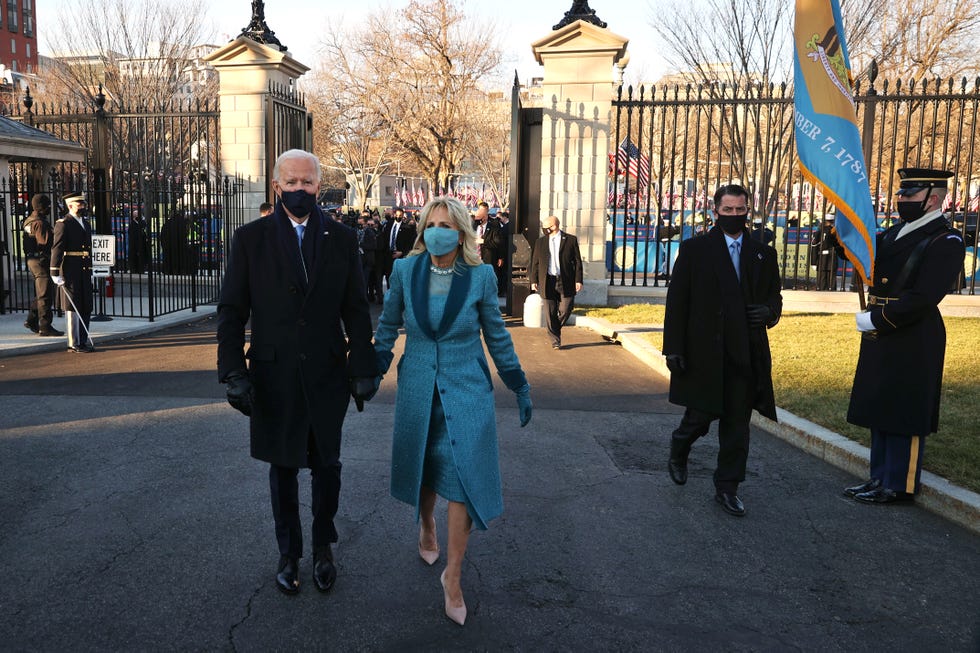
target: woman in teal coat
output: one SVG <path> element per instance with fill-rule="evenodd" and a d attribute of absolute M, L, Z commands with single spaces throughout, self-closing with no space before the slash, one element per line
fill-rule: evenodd
<path fill-rule="evenodd" d="M 382 375 L 389 369 L 393 356 L 392 349 L 402 326 L 407 334 L 404 353 L 399 361 L 391 467 L 391 492 L 394 497 L 415 507 L 420 524 L 419 555 L 431 566 L 440 556 L 433 513 L 437 494 L 448 501 L 447 565 L 441 576 L 447 617 L 462 625 L 467 615 L 460 584 L 462 563 L 471 526 L 486 530 L 488 522 L 503 513 L 492 380 L 481 340 L 481 331 L 500 378 L 517 396 L 522 428 L 531 418 L 530 390 L 499 310 L 494 267 L 482 264 L 476 252 L 476 237 L 466 208 L 455 198 L 441 197 L 432 200 L 421 210 L 419 236 L 409 256 L 395 262 L 374 342 Z"/>

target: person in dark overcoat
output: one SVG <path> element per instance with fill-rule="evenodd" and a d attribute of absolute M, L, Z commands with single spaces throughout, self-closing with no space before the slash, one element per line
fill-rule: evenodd
<path fill-rule="evenodd" d="M 32 211 L 23 222 L 23 250 L 28 268 L 34 280 L 35 298 L 30 307 L 27 319 L 24 324 L 26 328 L 44 337 L 65 335 L 52 326 L 54 293 L 55 286 L 50 273 L 50 264 L 53 236 L 53 228 L 49 219 L 51 202 L 49 196 L 39 193 L 31 198 Z"/>
<path fill-rule="evenodd" d="M 382 267 L 382 273 L 386 282 L 390 284 L 390 276 L 394 261 L 405 256 L 414 246 L 417 235 L 417 229 L 413 221 L 405 216 L 403 208 L 396 208 L 390 221 L 385 226 L 377 243 L 376 258 Z"/>
<path fill-rule="evenodd" d="M 776 250 L 748 237 L 745 226 L 749 211 L 747 190 L 737 184 L 719 187 L 714 198 L 716 224 L 708 233 L 682 242 L 667 292 L 663 350 L 670 373 L 669 401 L 686 407 L 681 423 L 672 435 L 668 471 L 675 484 L 686 484 L 688 457 L 693 443 L 707 432 L 712 421 L 719 420 L 719 450 L 714 479 L 717 501 L 727 513 L 741 517 L 746 511 L 736 491 L 744 479 L 749 445 L 749 422 L 753 408 L 774 421 L 776 417 L 767 329 L 779 322 L 782 306 Z"/>
<path fill-rule="evenodd" d="M 50 269 L 52 281 L 63 288 L 64 298 L 63 305 L 66 315 L 66 328 L 69 350 L 80 353 L 88 353 L 95 350 L 88 330 L 93 306 L 93 292 L 91 258 L 92 241 L 91 228 L 87 219 L 88 213 L 87 201 L 82 193 L 69 193 L 63 198 L 68 210 L 67 214 L 54 224 Z"/>
<path fill-rule="evenodd" d="M 286 594 L 299 591 L 298 562 L 303 553 L 297 482 L 298 468 L 311 468 L 313 523 L 314 585 L 323 592 L 329 590 L 336 576 L 331 545 L 338 540 L 334 521 L 340 490 L 342 429 L 350 398 L 360 402 L 373 396 L 377 365 L 371 342 L 371 323 L 354 230 L 326 218 L 315 202 L 320 180 L 319 159 L 301 150 L 288 150 L 276 161 L 272 186 L 277 197 L 275 212 L 238 228 L 232 240 L 229 260 L 217 307 L 218 379 L 227 384 L 228 403 L 250 417 L 251 457 L 270 463 L 270 486 L 276 535 L 280 555 L 275 584 Z M 245 352 L 245 329 L 250 320 L 251 337 Z"/>
<path fill-rule="evenodd" d="M 132 207 L 128 230 L 128 264 L 130 273 L 143 274 L 146 270 L 151 258 L 151 244 L 149 226 L 146 219 L 142 214 L 141 209 L 137 207 Z"/>
<path fill-rule="evenodd" d="M 447 564 L 442 576 L 445 615 L 462 626 L 467 614 L 460 584 L 462 565 L 472 525 L 482 530 L 503 511 L 493 390 L 490 372 L 484 353 L 484 342 L 501 379 L 517 396 L 522 428 L 531 418 L 530 389 L 499 310 L 494 269 L 477 258 L 475 236 L 465 206 L 453 197 L 437 197 L 429 201 L 421 211 L 422 235 L 408 257 L 395 262 L 389 290 L 374 338 L 381 371 L 386 373 L 393 359 L 393 347 L 403 326 L 407 339 L 399 363 L 391 467 L 391 493 L 395 498 L 413 506 L 421 523 L 418 545 L 419 556 L 431 566 L 440 557 L 433 513 L 437 495 L 448 500 Z"/>
<path fill-rule="evenodd" d="M 856 314 L 856 320 L 862 339 L 846 421 L 871 430 L 870 478 L 862 484 L 844 489 L 845 494 L 865 503 L 882 504 L 913 501 L 918 490 L 926 435 L 937 432 L 946 335 L 938 304 L 952 287 L 963 266 L 965 248 L 962 236 L 946 222 L 942 209 L 951 172 L 929 169 L 910 168 L 898 170 L 901 179 L 897 206 L 901 222 L 878 235 L 872 285 L 869 291 L 869 311 Z"/>
<path fill-rule="evenodd" d="M 834 215 L 826 215 L 819 230 L 815 232 L 810 244 L 810 264 L 816 268 L 816 291 L 833 291 L 837 289 L 837 275 L 839 256 L 843 256 L 843 251 L 837 237 L 834 232 Z"/>
<path fill-rule="evenodd" d="M 561 230 L 557 216 L 549 216 L 540 221 L 543 235 L 535 241 L 528 274 L 531 291 L 539 293 L 544 304 L 547 318 L 547 331 L 553 349 L 561 349 L 561 330 L 567 321 L 574 307 L 574 298 L 583 287 L 583 268 L 581 256 L 576 237 Z"/>

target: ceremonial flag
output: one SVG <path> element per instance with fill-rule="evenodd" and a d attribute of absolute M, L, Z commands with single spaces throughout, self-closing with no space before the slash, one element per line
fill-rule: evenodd
<path fill-rule="evenodd" d="M 862 148 L 861 136 L 857 126 L 849 58 L 845 42 L 838 0 L 796 0 L 794 64 L 795 130 L 797 151 L 802 174 L 837 207 L 835 231 L 846 255 L 867 285 L 871 286 L 875 252 L 876 220 Z"/>
<path fill-rule="evenodd" d="M 627 171 L 633 177 L 638 179 L 641 184 L 648 186 L 650 182 L 650 163 L 648 158 L 640 153 L 639 149 L 635 146 L 627 136 L 620 144 L 617 150 L 617 160 L 621 171 Z"/>

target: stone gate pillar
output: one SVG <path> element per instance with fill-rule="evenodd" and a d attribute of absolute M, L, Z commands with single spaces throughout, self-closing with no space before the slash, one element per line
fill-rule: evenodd
<path fill-rule="evenodd" d="M 576 4 L 550 34 L 532 44 L 536 60 L 544 66 L 542 97 L 543 113 L 541 159 L 541 217 L 556 215 L 564 229 L 578 238 L 584 262 L 584 287 L 578 302 L 605 305 L 608 293 L 608 275 L 605 266 L 607 171 L 611 118 L 611 104 L 617 84 L 613 67 L 618 63 L 624 66 L 628 40 L 609 31 L 584 2 Z M 582 3 L 586 12 L 574 13 Z"/>
<path fill-rule="evenodd" d="M 246 215 L 253 219 L 258 217 L 258 205 L 267 200 L 271 180 L 267 179 L 267 95 L 272 84 L 285 88 L 293 88 L 296 80 L 310 69 L 296 60 L 277 42 L 270 45 L 258 42 L 247 36 L 242 35 L 208 55 L 205 60 L 216 68 L 219 76 L 220 144 L 221 172 L 225 175 L 240 174 L 245 182 L 245 206 L 255 209 Z"/>

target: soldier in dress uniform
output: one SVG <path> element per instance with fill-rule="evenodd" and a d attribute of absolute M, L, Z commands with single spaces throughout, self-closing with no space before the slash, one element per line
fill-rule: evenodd
<path fill-rule="evenodd" d="M 66 326 L 69 350 L 86 354 L 95 350 L 88 331 L 91 313 L 93 308 L 93 292 L 91 262 L 92 239 L 90 227 L 86 218 L 88 214 L 87 202 L 83 194 L 72 192 L 63 197 L 69 212 L 55 223 L 51 255 L 50 270 L 52 279 L 72 301 L 62 301 L 66 314 Z"/>
<path fill-rule="evenodd" d="M 837 290 L 837 279 L 838 257 L 844 254 L 838 239 L 833 231 L 834 225 L 834 217 L 832 214 L 824 217 L 823 224 L 813 237 L 810 244 L 810 264 L 816 267 L 816 291 Z"/>
<path fill-rule="evenodd" d="M 898 170 L 901 179 L 897 205 L 901 221 L 878 236 L 873 283 L 869 293 L 869 311 L 858 313 L 856 319 L 862 340 L 847 418 L 848 422 L 871 429 L 870 477 L 865 483 L 845 489 L 845 494 L 865 503 L 911 502 L 918 490 L 926 435 L 937 431 L 946 334 L 938 306 L 962 269 L 965 253 L 963 237 L 948 225 L 941 208 L 947 193 L 947 181 L 954 173 L 940 170 L 909 168 Z"/>

